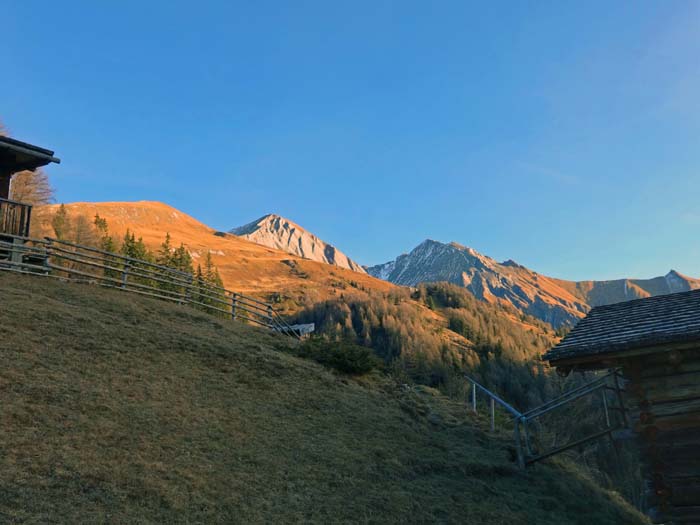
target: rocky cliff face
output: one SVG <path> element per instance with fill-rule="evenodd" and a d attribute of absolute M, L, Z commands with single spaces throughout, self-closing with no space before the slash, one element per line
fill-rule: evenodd
<path fill-rule="evenodd" d="M 509 303 L 524 312 L 550 323 L 556 327 L 573 325 L 593 306 L 700 288 L 700 280 L 687 277 L 672 270 L 665 276 L 646 280 L 634 279 L 624 279 L 608 281 L 567 281 L 544 276 L 512 261 L 498 262 L 470 248 L 454 243 L 446 244 L 431 240 L 426 240 L 409 253 L 387 263 L 367 268 L 369 274 L 399 285 L 412 286 L 427 282 L 446 281 L 463 286 L 480 299 L 494 303 Z"/>
<path fill-rule="evenodd" d="M 230 230 L 230 233 L 262 245 L 282 250 L 300 257 L 341 267 L 362 273 L 366 273 L 363 267 L 349 258 L 339 250 L 293 222 L 278 215 L 270 214 L 243 226 Z"/>

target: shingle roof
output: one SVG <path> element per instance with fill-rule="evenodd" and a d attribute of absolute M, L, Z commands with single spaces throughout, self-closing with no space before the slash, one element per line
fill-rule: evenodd
<path fill-rule="evenodd" d="M 60 163 L 60 159 L 56 158 L 53 151 L 7 137 L 0 135 L 0 166 L 12 168 L 13 172 L 21 171 L 27 169 L 32 170 L 50 163 Z"/>
<path fill-rule="evenodd" d="M 544 359 L 555 362 L 560 360 L 627 350 L 667 343 L 688 342 L 700 339 L 700 290 L 684 292 L 641 299 L 593 308 L 560 343 L 544 355 Z"/>

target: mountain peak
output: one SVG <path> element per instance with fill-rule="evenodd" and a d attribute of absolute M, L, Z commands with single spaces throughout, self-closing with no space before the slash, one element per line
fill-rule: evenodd
<path fill-rule="evenodd" d="M 239 227 L 231 229 L 229 233 L 268 247 L 282 250 L 300 257 L 345 268 L 362 273 L 366 273 L 363 267 L 349 258 L 339 250 L 292 221 L 275 213 L 270 213 L 256 220 Z"/>

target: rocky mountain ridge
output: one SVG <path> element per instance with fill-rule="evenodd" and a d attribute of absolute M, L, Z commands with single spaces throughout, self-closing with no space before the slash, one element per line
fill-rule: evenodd
<path fill-rule="evenodd" d="M 366 273 L 363 267 L 348 257 L 334 246 L 322 240 L 314 234 L 295 223 L 285 218 L 275 214 L 268 214 L 255 221 L 229 231 L 232 234 L 264 246 L 281 250 L 303 258 L 337 266 L 361 273 Z"/>
<path fill-rule="evenodd" d="M 366 268 L 369 274 L 399 285 L 412 286 L 427 282 L 446 281 L 465 287 L 478 298 L 491 303 L 507 303 L 556 327 L 573 326 L 591 307 L 645 297 L 683 291 L 700 288 L 700 280 L 688 277 L 672 270 L 664 276 L 648 279 L 622 279 L 606 281 L 569 281 L 543 276 L 511 260 L 499 262 L 472 249 L 455 243 L 444 243 L 428 239 L 408 253 L 386 263 Z"/>

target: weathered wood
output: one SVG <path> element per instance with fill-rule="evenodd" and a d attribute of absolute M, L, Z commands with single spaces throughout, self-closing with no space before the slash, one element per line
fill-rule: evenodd
<path fill-rule="evenodd" d="M 0 169 L 0 199 L 9 199 L 10 188 L 11 174 L 10 169 Z"/>

